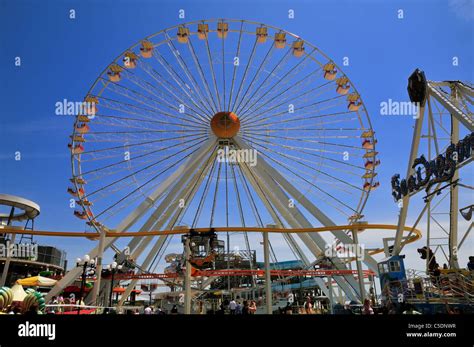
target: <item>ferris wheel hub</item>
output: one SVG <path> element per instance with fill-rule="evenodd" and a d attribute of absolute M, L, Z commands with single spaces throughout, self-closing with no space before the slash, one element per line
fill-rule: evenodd
<path fill-rule="evenodd" d="M 215 135 L 220 138 L 231 138 L 235 136 L 239 132 L 240 128 L 240 119 L 235 113 L 231 112 L 218 112 L 212 117 L 210 124 L 212 130 Z"/>

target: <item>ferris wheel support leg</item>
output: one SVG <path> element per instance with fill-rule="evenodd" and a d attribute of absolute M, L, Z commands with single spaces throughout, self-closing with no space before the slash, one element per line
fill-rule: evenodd
<path fill-rule="evenodd" d="M 106 232 L 102 231 L 100 237 L 98 247 L 97 262 L 96 273 L 97 278 L 93 288 L 92 304 L 97 306 L 97 299 L 99 295 L 101 286 L 101 275 L 102 271 L 103 257 L 105 238 L 105 233 Z"/>
<path fill-rule="evenodd" d="M 185 181 L 182 180 L 189 178 L 191 174 L 202 161 L 205 156 L 209 153 L 215 144 L 215 138 L 205 143 L 196 153 L 177 169 L 175 173 L 162 183 L 164 189 L 161 189 L 161 185 L 157 188 L 160 190 L 160 194 L 153 197 L 154 202 L 157 198 L 162 196 L 163 193 L 172 187 L 172 189 L 165 199 L 168 201 L 168 205 L 160 204 L 155 210 L 151 216 L 143 225 L 139 231 L 144 231 L 151 230 L 153 225 L 163 212 L 165 208 L 167 208 L 179 190 L 182 186 L 178 184 L 178 180 L 184 187 Z M 134 237 L 129 241 L 128 246 L 131 252 L 133 252 L 139 244 L 144 241 L 144 237 Z M 145 212 L 149 210 L 154 205 L 147 205 Z M 127 223 L 125 219 L 123 223 Z"/>
<path fill-rule="evenodd" d="M 241 165 L 244 174 L 257 192 L 264 188 L 262 201 L 268 200 L 274 205 L 276 209 L 288 223 L 292 228 L 307 227 L 312 227 L 311 223 L 302 215 L 297 206 L 290 209 L 288 206 L 288 198 L 282 190 L 268 175 L 265 171 L 260 170 L 263 159 L 259 159 L 257 167 L 250 168 L 245 165 Z M 338 284 L 344 291 L 351 300 L 356 300 L 359 295 L 358 286 L 353 276 L 345 276 L 341 278 L 339 276 L 336 280 Z M 315 233 L 311 233 L 307 235 L 313 242 L 305 244 L 313 253 L 317 258 L 321 253 L 324 248 L 325 249 L 327 244 L 323 238 Z M 335 264 L 338 269 L 346 269 L 345 264 L 344 266 L 337 257 L 333 259 Z M 321 289 L 326 287 L 323 280 L 319 278 L 315 280 Z M 305 238 L 298 234 L 301 238 L 304 243 Z M 254 181 L 258 178 L 258 182 Z"/>
<path fill-rule="evenodd" d="M 285 207 L 277 198 L 273 203 L 269 197 L 270 192 L 279 192 L 284 194 L 278 186 L 272 184 L 272 180 L 267 180 L 269 187 L 261 184 L 259 185 L 247 166 L 241 165 L 242 171 L 254 189 L 257 193 L 276 223 L 279 223 L 279 220 L 275 213 L 274 208 L 271 204 L 272 202 L 278 211 L 285 211 Z M 298 235 L 316 258 L 321 252 L 321 250 L 315 242 L 306 234 L 298 233 Z M 286 222 L 292 227 L 296 228 L 300 228 L 301 226 L 292 215 L 285 214 L 281 213 Z M 328 298 L 329 294 L 324 281 L 321 278 L 314 278 L 317 284 Z M 351 295 L 354 299 L 352 292 L 347 296 Z M 344 289 L 348 290 L 348 286 Z"/>
<path fill-rule="evenodd" d="M 172 229 L 180 215 L 185 212 L 186 208 L 182 209 L 178 207 L 179 200 L 176 197 L 182 187 L 186 187 L 180 193 L 182 197 L 188 196 L 188 201 L 192 199 L 197 190 L 194 188 L 199 187 L 211 166 L 210 164 L 215 155 L 213 154 L 208 164 L 198 168 L 193 177 L 188 182 L 189 174 L 194 172 L 195 167 L 191 166 L 189 171 L 181 179 L 177 181 L 175 186 L 170 192 L 164 201 L 160 204 L 155 212 L 159 211 L 160 218 L 156 221 L 156 217 L 149 217 L 157 223 L 149 226 L 153 230 L 160 230 L 168 220 L 167 230 Z M 163 235 L 159 237 L 141 265 L 142 268 L 148 268 L 154 258 L 156 253 L 160 251 L 162 246 L 169 236 Z M 149 236 L 137 247 L 132 256 L 137 259 L 153 239 L 153 236 Z M 122 306 L 138 281 L 134 278 L 128 285 L 117 306 Z M 168 210 L 164 211 L 165 207 Z"/>
<path fill-rule="evenodd" d="M 336 225 L 333 221 L 318 208 L 295 187 L 288 182 L 279 172 L 272 167 L 262 158 L 261 158 L 258 165 L 261 165 L 266 172 L 270 175 L 297 201 L 309 212 L 324 225 L 327 226 Z M 378 270 L 377 261 L 365 251 L 364 258 L 364 263 L 373 271 L 378 274 Z M 344 231 L 340 230 L 330 232 L 343 243 L 348 244 L 352 243 L 354 241 Z M 242 140 L 238 138 L 239 145 L 248 146 L 244 144 Z"/>
<path fill-rule="evenodd" d="M 263 247 L 264 253 L 265 275 L 265 285 L 266 307 L 266 314 L 273 314 L 272 305 L 272 291 L 271 284 L 270 261 L 269 238 L 268 232 L 263 232 Z"/>
<path fill-rule="evenodd" d="M 458 197 L 459 189 L 458 185 L 454 184 L 450 185 L 450 217 L 449 250 L 449 267 L 453 269 L 457 269 L 459 268 L 457 252 L 458 252 L 458 208 L 459 210 L 458 201 Z M 451 114 L 451 143 L 455 144 L 459 142 L 459 121 L 452 112 Z M 456 87 L 452 86 L 451 89 L 451 95 L 456 108 L 458 105 L 458 96 Z M 459 171 L 455 170 L 452 182 L 454 182 L 459 179 Z"/>
<path fill-rule="evenodd" d="M 364 303 L 366 295 L 365 290 L 364 279 L 362 266 L 361 262 L 358 258 L 356 261 L 356 265 L 358 274 L 358 278 L 360 294 L 361 302 Z M 357 245 L 359 244 L 358 237 L 358 230 L 354 229 L 352 231 L 353 238 L 353 242 Z"/>
<path fill-rule="evenodd" d="M 412 165 L 417 156 L 419 147 L 424 116 L 425 110 L 425 106 L 421 107 L 420 106 L 418 118 L 416 119 L 411 148 L 406 177 L 410 177 L 414 172 Z M 401 251 L 402 247 L 401 243 L 403 236 L 403 228 L 406 223 L 407 216 L 410 199 L 410 195 L 408 194 L 403 197 L 402 202 L 402 206 L 400 210 L 394 244 L 392 255 L 398 255 Z"/>
<path fill-rule="evenodd" d="M 185 273 L 185 277 L 184 281 L 185 287 L 185 294 L 184 301 L 185 299 L 184 308 L 184 313 L 187 314 L 191 314 L 191 301 L 192 297 L 191 290 L 191 268 L 190 259 L 191 255 L 190 248 L 190 241 L 189 237 L 187 237 L 185 243 L 185 258 L 186 262 Z"/>
<path fill-rule="evenodd" d="M 147 198 L 133 211 L 123 220 L 117 228 L 117 232 L 121 232 L 129 229 L 133 225 L 152 207 L 156 199 L 171 186 L 182 173 L 189 164 L 192 158 L 190 158 L 178 168 L 174 174 L 169 177 L 153 192 L 151 196 Z M 82 270 L 78 267 L 70 270 L 48 293 L 45 299 L 48 302 L 53 296 L 57 296 L 62 290 L 73 282 L 80 274 Z M 207 142 L 195 153 L 194 158 L 199 157 L 208 151 L 215 143 L 215 139 L 212 139 Z M 104 251 L 110 247 L 116 240 L 116 238 L 106 238 L 104 245 Z M 91 258 L 95 258 L 99 252 L 99 248 L 97 245 L 89 254 Z"/>

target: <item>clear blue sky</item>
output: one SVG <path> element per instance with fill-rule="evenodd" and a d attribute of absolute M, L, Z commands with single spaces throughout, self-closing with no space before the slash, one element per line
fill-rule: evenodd
<path fill-rule="evenodd" d="M 351 64 L 343 68 L 363 97 L 379 141 L 378 149 L 382 163 L 379 169 L 380 189 L 373 193 L 366 208 L 366 216 L 371 221 L 395 221 L 397 209 L 390 196 L 390 177 L 397 172 L 405 173 L 413 121 L 410 117 L 380 116 L 379 102 L 389 100 L 409 100 L 406 92 L 407 78 L 416 67 L 422 68 L 430 80 L 473 80 L 473 1 L 455 1 L 291 1 L 196 1 L 47 1 L 0 0 L 0 192 L 23 196 L 40 204 L 42 210 L 37 222 L 37 229 L 64 230 L 84 230 L 83 223 L 73 217 L 69 205 L 70 196 L 66 192 L 71 174 L 70 160 L 67 145 L 73 122 L 71 117 L 54 115 L 55 103 L 64 99 L 80 100 L 103 69 L 123 50 L 148 35 L 181 22 L 211 18 L 232 18 L 253 20 L 277 26 L 299 35 L 316 46 L 341 65 L 343 57 L 348 56 Z M 47 240 L 68 251 L 69 259 L 81 256 L 92 242 L 75 240 Z M 76 9 L 76 20 L 69 19 L 69 9 Z M 404 20 L 397 19 L 397 9 L 404 9 Z M 186 10 L 185 20 L 178 18 L 178 9 Z M 14 161 L 15 151 L 21 151 L 22 161 Z M 288 9 L 295 10 L 295 19 L 288 19 Z M 452 66 L 452 56 L 459 57 L 459 66 Z M 21 68 L 14 65 L 15 56 L 21 57 Z"/>

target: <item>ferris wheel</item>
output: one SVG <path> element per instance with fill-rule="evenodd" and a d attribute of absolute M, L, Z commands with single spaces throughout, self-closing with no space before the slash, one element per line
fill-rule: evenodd
<path fill-rule="evenodd" d="M 215 19 L 181 24 L 148 36 L 125 50 L 108 65 L 95 81 L 84 99 L 88 107 L 76 117 L 70 144 L 72 171 L 71 186 L 67 191 L 77 199 L 76 217 L 86 221 L 91 229 L 123 231 L 141 223 L 140 231 L 171 229 L 185 225 L 191 228 L 227 226 L 264 226 L 268 223 L 283 228 L 311 227 L 316 224 L 332 225 L 343 220 L 350 223 L 359 221 L 370 192 L 378 186 L 375 169 L 380 162 L 377 158 L 375 134 L 361 97 L 350 80 L 333 61 L 317 48 L 297 35 L 268 25 L 243 20 Z M 130 247 L 135 260 L 152 244 L 151 251 L 140 266 L 148 270 L 165 250 L 169 240 L 164 237 L 131 240 Z M 299 235 L 303 244 L 316 257 L 324 248 L 327 242 L 318 235 Z M 283 239 L 298 258 L 309 264 L 308 257 L 289 233 Z M 352 242 L 345 231 L 333 231 L 337 242 Z M 354 278 L 346 278 L 340 285 L 356 291 Z M 375 260 L 366 256 L 368 267 L 377 272 Z M 104 247 L 114 247 L 111 239 Z M 243 233 L 248 248 L 248 236 Z"/>

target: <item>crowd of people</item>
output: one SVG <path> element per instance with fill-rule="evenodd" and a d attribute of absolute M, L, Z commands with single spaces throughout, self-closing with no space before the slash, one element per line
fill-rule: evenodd
<path fill-rule="evenodd" d="M 241 300 L 239 296 L 235 299 L 231 299 L 230 301 L 226 300 L 220 305 L 220 310 L 216 314 L 224 314 L 227 312 L 232 315 L 241 315 L 239 314 L 246 315 L 255 314 L 257 310 L 257 306 L 256 301 L 252 300 L 251 301 L 247 300 Z"/>

